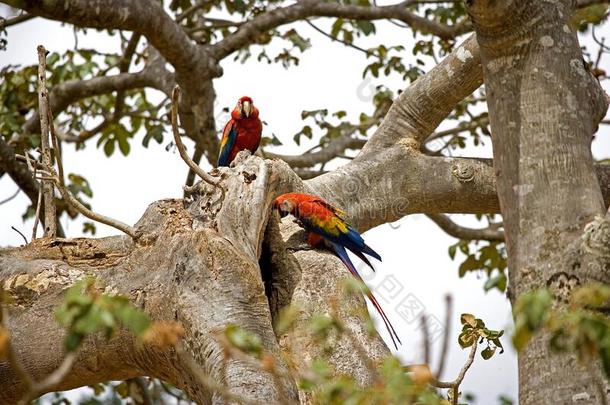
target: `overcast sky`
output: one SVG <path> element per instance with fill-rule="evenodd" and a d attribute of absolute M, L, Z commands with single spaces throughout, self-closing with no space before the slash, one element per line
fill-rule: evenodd
<path fill-rule="evenodd" d="M 457 273 L 457 263 L 448 258 L 447 247 L 457 240 L 446 235 L 423 215 L 411 215 L 395 223 L 382 225 L 365 233 L 365 240 L 383 256 L 383 263 L 376 263 L 377 273 L 365 273 L 369 286 L 376 289 L 381 301 L 404 343 L 398 353 L 406 363 L 420 361 L 421 332 L 417 330 L 419 323 L 415 316 L 424 311 L 433 319 L 444 320 L 444 295 L 450 292 L 455 299 L 450 357 L 443 379 L 453 379 L 466 359 L 467 351 L 461 350 L 456 342 L 460 313 L 469 312 L 483 319 L 490 329 L 511 329 L 510 307 L 506 298 L 496 290 L 485 294 L 482 288 L 487 276 L 470 274 L 460 280 Z M 270 65 L 251 60 L 244 64 L 235 63 L 229 57 L 223 62 L 224 76 L 215 80 L 218 118 L 223 119 L 222 108 L 233 106 L 239 96 L 250 95 L 260 110 L 262 119 L 268 123 L 264 130 L 266 134 L 274 133 L 285 145 L 276 150 L 281 153 L 301 153 L 313 142 L 297 147 L 291 138 L 303 125 L 300 115 L 302 110 L 327 108 L 331 111 L 345 110 L 355 119 L 362 111 L 371 113 L 370 101 L 371 89 L 377 84 L 383 84 L 395 90 L 405 88 L 405 83 L 399 78 L 362 81 L 362 71 L 366 61 L 364 55 L 337 43 L 332 43 L 304 24 L 298 26 L 314 45 L 301 58 L 300 65 L 287 70 L 279 65 Z M 116 152 L 110 159 L 95 147 L 95 140 L 76 154 L 72 145 L 64 145 L 64 160 L 67 172 L 82 174 L 88 179 L 94 192 L 93 210 L 128 223 L 135 223 L 150 203 L 159 199 L 180 197 L 187 170 L 176 151 L 164 149 L 170 138 L 168 133 L 162 146 L 152 141 L 147 149 L 141 147 L 141 136 L 132 141 L 132 149 L 128 159 Z M 0 53 L 0 68 L 9 64 L 32 64 L 36 62 L 36 46 L 42 43 L 50 52 L 61 52 L 74 47 L 74 36 L 70 27 L 39 18 L 8 29 L 8 50 Z M 517 361 L 507 336 L 502 339 L 507 351 L 485 362 L 479 355 L 464 381 L 461 391 L 476 394 L 476 404 L 495 404 L 500 393 L 517 398 Z M 22 223 L 21 217 L 28 200 L 21 192 L 16 198 L 0 207 L 0 246 L 18 246 L 24 241 L 10 226 L 14 226 L 30 237 L 32 221 Z M 373 40 L 368 38 L 358 43 L 365 48 L 377 44 L 412 46 L 412 35 L 391 24 L 377 24 L 378 32 Z M 119 45 L 116 39 L 110 39 L 105 35 L 91 31 L 79 39 L 78 47 L 117 50 Z M 607 127 L 602 127 L 594 143 L 594 153 L 597 158 L 610 157 L 610 142 Z M 17 187 L 6 175 L 0 179 L 0 201 L 13 194 Z M 68 222 L 64 220 L 62 225 L 70 237 L 82 236 L 82 220 Z M 491 156 L 491 144 L 484 148 L 468 149 L 461 154 L 469 156 Z M 99 223 L 97 236 L 113 235 L 118 232 Z M 463 224 L 477 225 L 472 219 L 464 216 L 452 216 Z M 421 304 L 421 311 L 408 311 L 405 302 Z M 610 34 L 607 26 L 597 31 L 599 37 Z M 0 15 L 6 16 L 7 8 L 0 8 Z M 382 326 L 379 333 L 389 342 Z M 438 340 L 432 353 L 439 353 Z M 603 86 L 608 90 L 607 80 Z"/>

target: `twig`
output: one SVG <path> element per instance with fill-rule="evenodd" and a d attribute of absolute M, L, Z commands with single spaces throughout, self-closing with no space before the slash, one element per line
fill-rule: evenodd
<path fill-rule="evenodd" d="M 71 194 L 65 185 L 63 164 L 58 142 L 57 135 L 54 129 L 52 114 L 49 110 L 46 117 L 51 119 L 51 136 L 54 147 L 56 151 L 56 157 L 59 175 L 57 175 L 52 167 L 45 167 L 45 169 L 51 173 L 51 177 L 62 197 L 70 206 L 83 215 L 88 218 L 115 228 L 136 239 L 136 232 L 134 228 L 122 222 L 109 217 L 107 217 L 92 211 L 86 207 Z"/>
<path fill-rule="evenodd" d="M 25 237 L 23 233 L 18 230 L 18 229 L 13 226 L 11 226 L 11 230 L 12 229 L 22 236 L 26 244 L 28 244 L 27 238 Z"/>
<path fill-rule="evenodd" d="M 39 222 L 42 199 L 42 189 L 40 186 L 39 189 L 36 208 L 35 217 L 34 223 L 32 231 L 32 240 L 36 239 L 37 230 Z"/>
<path fill-rule="evenodd" d="M 451 295 L 447 294 L 445 298 L 446 302 L 446 309 L 445 326 L 442 344 L 441 353 L 437 370 L 435 375 L 437 379 L 441 377 L 444 370 L 445 365 L 448 354 L 449 343 L 451 331 L 450 325 L 451 321 L 453 302 Z"/>
<path fill-rule="evenodd" d="M 439 388 L 448 388 L 452 390 L 452 405 L 457 405 L 458 403 L 459 387 L 462 382 L 464 378 L 466 373 L 472 364 L 477 350 L 478 342 L 478 338 L 473 344 L 467 360 L 454 381 L 448 382 L 444 382 L 437 380 L 433 381 L 433 385 Z"/>
<path fill-rule="evenodd" d="M 189 167 L 193 171 L 208 184 L 218 187 L 221 191 L 223 201 L 225 193 L 224 189 L 220 184 L 220 180 L 215 178 L 209 174 L 205 172 L 190 158 L 182 141 L 178 129 L 178 103 L 180 95 L 180 88 L 177 84 L 172 91 L 172 98 L 171 121 L 174 140 L 180 155 L 183 160 Z"/>
<path fill-rule="evenodd" d="M 327 33 L 323 30 L 317 26 L 312 23 L 309 19 L 307 19 L 303 20 L 315 30 L 333 41 L 335 41 L 352 48 L 357 50 L 363 53 L 368 56 L 372 53 L 371 52 L 356 45 L 352 43 L 345 41 L 342 40 Z"/>
<path fill-rule="evenodd" d="M 423 338 L 423 342 L 424 364 L 429 365 L 430 363 L 430 345 L 429 332 L 427 322 L 427 318 L 424 313 L 420 318 L 420 322 L 422 330 Z"/>
<path fill-rule="evenodd" d="M 7 198 L 1 201 L 0 200 L 0 205 L 4 204 L 10 201 L 16 197 L 19 193 L 22 190 L 19 188 L 15 191 L 16 192 Z"/>
<path fill-rule="evenodd" d="M 48 116 L 49 107 L 48 92 L 46 86 L 46 51 L 43 45 L 37 46 L 39 66 L 38 64 L 38 92 L 39 112 L 41 131 L 42 162 L 45 166 L 52 167 L 52 162 L 51 153 L 49 143 L 49 127 Z M 43 180 L 42 185 L 45 215 L 44 216 L 44 236 L 53 238 L 57 236 L 56 217 L 56 209 L 54 199 L 54 191 L 53 184 L 47 180 Z"/>

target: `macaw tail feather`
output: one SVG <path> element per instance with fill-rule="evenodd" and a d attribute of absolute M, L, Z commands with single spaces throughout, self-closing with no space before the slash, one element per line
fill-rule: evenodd
<path fill-rule="evenodd" d="M 366 294 L 369 299 L 381 317 L 396 349 L 398 349 L 397 340 L 401 345 L 402 343 L 395 330 L 381 306 L 371 291 L 366 287 Z M 330 243 L 333 249 L 342 262 L 344 263 L 353 276 L 366 286 L 366 285 L 351 261 L 344 247 L 335 243 L 331 242 Z"/>
<path fill-rule="evenodd" d="M 366 254 L 382 262 L 381 256 L 375 251 L 365 243 L 361 235 L 355 230 L 350 228 L 347 235 L 347 243 L 343 243 L 345 247 L 346 247 L 360 258 L 372 268 L 368 259 L 362 257 Z"/>

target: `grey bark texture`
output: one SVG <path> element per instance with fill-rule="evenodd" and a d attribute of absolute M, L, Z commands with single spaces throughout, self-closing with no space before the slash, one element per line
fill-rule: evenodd
<path fill-rule="evenodd" d="M 475 0 L 470 3 L 469 12 L 474 24 L 480 49 L 488 100 L 498 195 L 505 228 L 510 270 L 511 300 L 534 288 L 551 287 L 559 306 L 574 287 L 592 281 L 609 283 L 610 259 L 607 253 L 610 236 L 607 226 L 588 227 L 596 241 L 606 241 L 587 251 L 581 241 L 589 237 L 584 231 L 587 224 L 602 223 L 606 208 L 591 154 L 592 136 L 608 107 L 603 90 L 584 64 L 576 33 L 568 25 L 575 3 L 571 1 L 508 1 L 502 2 Z M 586 403 L 606 403 L 607 390 L 601 395 L 595 381 L 605 381 L 596 368 L 591 373 L 570 354 L 551 354 L 548 347 L 548 336 L 538 335 L 519 357 L 520 404 L 550 404 L 567 403 L 582 397 Z"/>

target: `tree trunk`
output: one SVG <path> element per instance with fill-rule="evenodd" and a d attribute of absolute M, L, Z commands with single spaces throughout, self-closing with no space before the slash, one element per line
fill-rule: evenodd
<path fill-rule="evenodd" d="M 568 26 L 574 2 L 558 0 L 507 1 L 503 2 L 473 0 L 469 10 L 474 23 L 480 48 L 492 131 L 493 151 L 499 201 L 504 220 L 509 259 L 511 300 L 530 290 L 549 286 L 554 293 L 557 305 L 563 301 L 574 286 L 593 281 L 609 283 L 609 259 L 607 252 L 601 255 L 580 247 L 586 225 L 605 213 L 604 200 L 594 168 L 591 152 L 592 136 L 607 108 L 607 102 L 597 80 L 589 73 L 584 63 L 576 33 Z M 520 404 L 555 404 L 572 402 L 576 398 L 584 398 L 586 403 L 602 403 L 601 395 L 594 384 L 599 377 L 597 369 L 590 373 L 569 354 L 550 354 L 548 347 L 548 336 L 538 335 L 519 357 Z M 608 227 L 598 227 L 598 240 L 608 240 Z"/>

